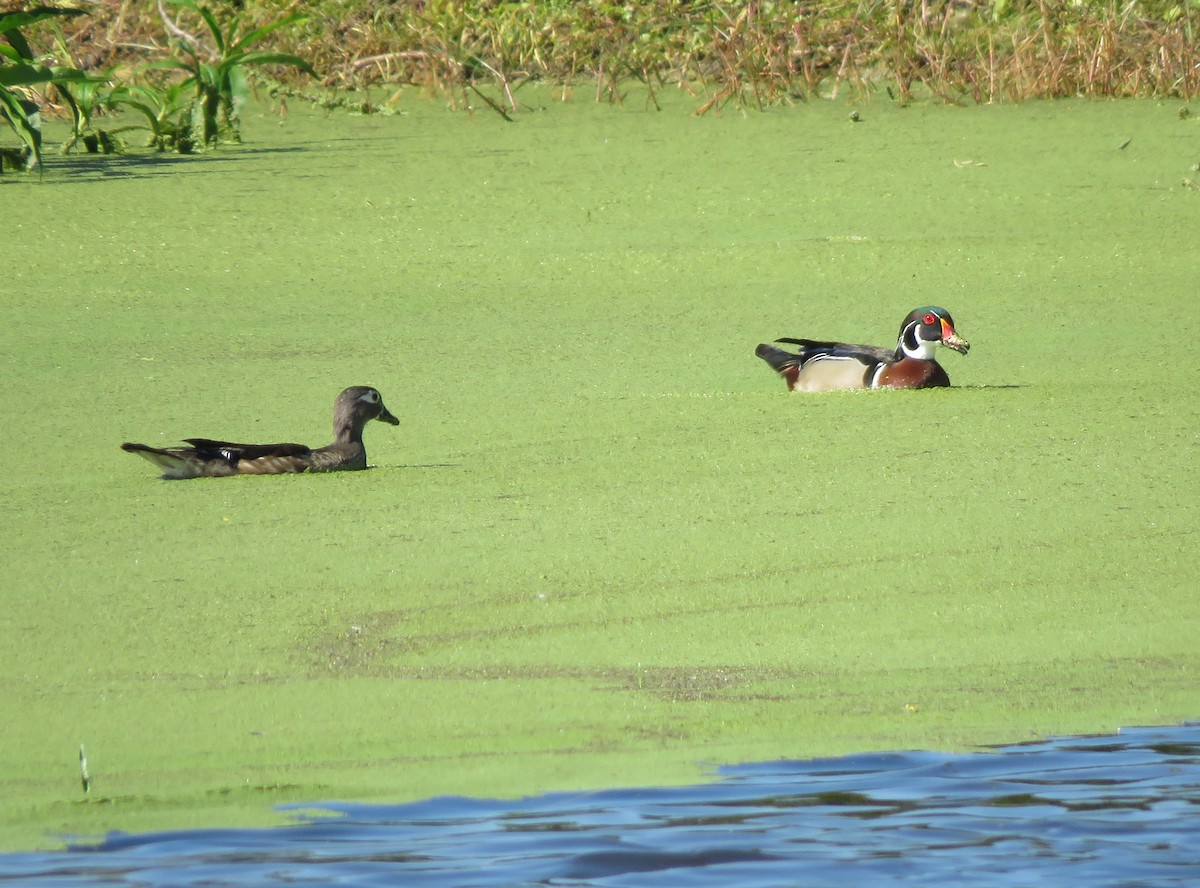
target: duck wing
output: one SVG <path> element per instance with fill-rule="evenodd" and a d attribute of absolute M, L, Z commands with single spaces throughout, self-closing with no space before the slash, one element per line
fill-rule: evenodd
<path fill-rule="evenodd" d="M 895 351 L 881 347 L 859 344 L 791 338 L 779 338 L 776 342 L 796 345 L 801 348 L 797 357 L 804 362 L 821 355 L 829 357 L 856 359 L 867 365 L 894 361 L 896 358 Z"/>
<path fill-rule="evenodd" d="M 305 457 L 312 453 L 312 449 L 305 445 L 293 443 L 257 444 L 245 444 L 202 438 L 182 439 L 196 449 L 196 455 L 203 459 L 220 459 L 235 464 L 242 460 L 255 460 L 265 458 Z"/>

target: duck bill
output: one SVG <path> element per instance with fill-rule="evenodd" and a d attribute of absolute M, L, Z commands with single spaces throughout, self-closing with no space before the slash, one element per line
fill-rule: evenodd
<path fill-rule="evenodd" d="M 393 415 L 381 404 L 381 412 L 376 418 L 378 420 L 389 424 L 398 426 L 401 422 Z"/>
<path fill-rule="evenodd" d="M 958 336 L 952 326 L 942 319 L 942 345 L 946 346 L 962 354 L 967 354 L 970 348 L 970 343 Z"/>

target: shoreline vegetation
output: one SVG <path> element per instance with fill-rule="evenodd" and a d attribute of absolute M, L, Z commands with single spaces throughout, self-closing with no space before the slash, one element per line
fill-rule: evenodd
<path fill-rule="evenodd" d="M 558 100 L 590 96 L 598 103 L 624 104 L 626 97 L 661 111 L 665 90 L 685 93 L 696 116 L 726 107 L 763 109 L 846 95 L 860 101 L 879 93 L 904 106 L 916 98 L 961 105 L 1075 97 L 1192 99 L 1200 88 L 1200 3 L 1195 0 L 1073 0 L 907 0 L 840 2 L 729 2 L 571 3 L 554 0 L 464 3 L 410 0 L 371 5 L 324 0 L 309 4 L 276 0 L 97 0 L 76 6 L 50 7 L 0 0 L 0 118 L 22 143 L 18 149 L 0 147 L 0 171 L 40 169 L 42 157 L 41 115 L 69 117 L 73 125 L 62 154 L 82 143 L 90 154 L 124 151 L 123 133 L 145 129 L 147 148 L 188 154 L 240 139 L 240 110 L 253 95 L 272 97 L 283 115 L 289 98 L 365 113 L 389 113 L 410 87 L 444 101 L 451 110 L 473 109 L 476 98 L 510 123 L 522 108 L 521 89 L 532 82 L 551 89 Z M 141 115 L 134 124 L 98 125 L 108 112 L 122 110 Z"/>
<path fill-rule="evenodd" d="M 868 94 L 884 83 L 891 98 L 906 103 L 917 92 L 947 103 L 983 103 L 1078 96 L 1193 98 L 1200 89 L 1200 5 L 1193 0 L 1078 0 L 1068 3 L 1033 0 L 868 2 L 694 2 L 667 0 L 643 3 L 507 2 L 392 2 L 357 4 L 328 0 L 302 4 L 280 0 L 213 3 L 217 18 L 239 17 L 248 32 L 302 12 L 294 26 L 272 31 L 262 48 L 304 57 L 319 74 L 315 81 L 303 82 L 298 68 L 275 68 L 285 90 L 300 87 L 323 103 L 344 92 L 417 86 L 459 108 L 478 92 L 497 110 L 510 114 L 520 108 L 519 88 L 532 81 L 557 85 L 563 99 L 573 92 L 599 101 L 622 102 L 625 84 L 641 82 L 655 107 L 659 89 L 680 88 L 696 96 L 696 114 L 731 104 L 757 108 L 804 101 L 819 94 Z M 167 51 L 172 40 L 202 46 L 206 30 L 195 13 L 153 0 L 101 0 L 83 5 L 90 14 L 63 23 L 57 51 L 83 70 L 131 72 Z"/>

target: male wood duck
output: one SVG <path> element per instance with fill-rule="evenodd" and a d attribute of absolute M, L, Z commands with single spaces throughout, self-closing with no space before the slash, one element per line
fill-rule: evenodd
<path fill-rule="evenodd" d="M 756 354 L 776 370 L 792 391 L 811 392 L 846 389 L 877 388 L 924 388 L 950 385 L 948 375 L 935 358 L 938 347 L 943 345 L 965 355 L 969 349 L 969 343 L 957 335 L 951 316 L 945 309 L 933 305 L 912 310 L 901 325 L 897 345 L 894 351 L 881 347 L 804 339 L 781 338 L 775 342 L 799 345 L 799 352 L 790 352 L 764 343 L 757 347 Z"/>
<path fill-rule="evenodd" d="M 339 393 L 334 406 L 334 443 L 314 449 L 301 444 L 290 443 L 250 445 L 200 438 L 182 439 L 192 446 L 160 449 L 128 442 L 121 445 L 123 450 L 142 456 L 163 470 L 163 479 L 184 479 L 200 477 L 221 477 L 239 474 L 276 474 L 363 469 L 367 467 L 366 452 L 363 443 L 363 428 L 373 418 L 396 426 L 400 421 L 387 410 L 378 391 L 374 387 L 354 386 Z"/>

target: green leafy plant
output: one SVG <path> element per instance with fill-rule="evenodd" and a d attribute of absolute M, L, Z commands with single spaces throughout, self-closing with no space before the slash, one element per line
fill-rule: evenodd
<path fill-rule="evenodd" d="M 296 54 L 247 49 L 271 33 L 302 20 L 303 15 L 294 13 L 239 35 L 240 19 L 235 14 L 224 28 L 209 8 L 192 0 L 168 0 L 171 5 L 197 13 L 208 31 L 213 45 L 211 51 L 206 51 L 197 39 L 168 23 L 177 57 L 153 63 L 151 67 L 182 70 L 188 74 L 182 86 L 195 88 L 190 121 L 194 140 L 209 147 L 221 140 L 240 142 L 239 108 L 250 93 L 245 70 L 250 65 L 282 65 L 294 67 L 312 76 L 317 74 L 307 61 Z"/>
<path fill-rule="evenodd" d="M 38 86 L 53 85 L 63 94 L 69 94 L 68 85 L 85 83 L 90 80 L 84 72 L 71 68 L 40 64 L 21 30 L 56 17 L 71 17 L 85 14 L 82 10 L 38 7 L 28 11 L 0 15 L 0 93 L 0 116 L 23 144 L 15 157 L 5 154 L 6 163 L 12 163 L 20 156 L 20 165 L 27 169 L 41 165 L 42 137 L 38 107 L 27 91 Z"/>
<path fill-rule="evenodd" d="M 183 154 L 192 153 L 197 147 L 192 137 L 191 112 L 194 103 L 188 82 L 180 82 L 161 87 L 146 83 L 118 87 L 109 94 L 106 101 L 110 107 L 126 107 L 141 114 L 146 120 L 146 126 L 128 125 L 125 130 L 140 129 L 148 130 L 150 134 L 147 145 L 159 151 L 173 150 Z"/>
<path fill-rule="evenodd" d="M 112 153 L 119 148 L 119 143 L 114 137 L 116 130 L 93 130 L 92 125 L 93 117 L 108 104 L 113 72 L 111 69 L 97 76 L 81 82 L 73 83 L 69 89 L 61 84 L 55 84 L 55 90 L 59 98 L 69 109 L 72 115 L 72 132 L 62 146 L 63 153 L 69 153 L 81 140 L 89 153 Z"/>

